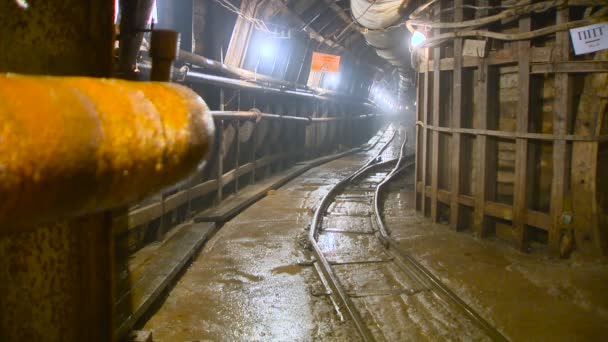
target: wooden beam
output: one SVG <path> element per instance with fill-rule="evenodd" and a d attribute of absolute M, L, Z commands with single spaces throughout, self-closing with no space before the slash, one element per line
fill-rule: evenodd
<path fill-rule="evenodd" d="M 553 255 L 559 255 L 561 237 L 562 217 L 566 187 L 568 157 L 566 147 L 566 141 L 558 140 L 553 143 L 553 170 L 550 207 L 551 223 L 548 235 L 548 242 L 549 252 Z M 568 133 L 568 125 L 571 116 L 570 109 L 571 101 L 570 78 L 568 74 L 564 73 L 557 73 L 555 77 L 554 113 L 553 120 L 553 133 L 556 135 L 563 135 Z M 556 59 L 561 62 L 569 60 L 569 54 L 570 48 L 569 35 L 568 31 L 556 32 Z M 568 22 L 569 18 L 569 8 L 565 8 L 557 11 L 556 24 Z"/>
<path fill-rule="evenodd" d="M 556 60 L 555 52 L 553 47 L 530 47 L 531 59 L 531 74 L 558 73 L 578 73 L 601 72 L 608 72 L 608 61 L 597 60 L 577 61 L 562 61 Z M 494 66 L 512 64 L 518 62 L 517 49 L 501 49 L 503 50 L 491 51 L 487 53 L 486 64 Z M 440 70 L 447 71 L 454 69 L 454 57 L 441 58 L 440 66 Z M 476 67 L 478 58 L 465 56 L 463 59 L 463 68 L 469 68 Z M 426 72 L 426 66 L 424 63 L 419 66 L 418 72 Z M 434 65 L 430 64 L 430 71 L 434 71 Z"/>
<path fill-rule="evenodd" d="M 204 51 L 206 18 L 208 9 L 208 4 L 206 0 L 193 0 L 192 5 L 192 35 L 193 41 L 192 52 L 196 54 L 201 56 L 205 55 Z"/>
<path fill-rule="evenodd" d="M 459 208 L 458 197 L 460 193 L 460 170 L 461 148 L 461 133 L 453 133 L 451 138 L 450 169 L 450 175 L 451 179 L 450 183 L 451 189 L 450 214 L 450 218 L 449 222 L 452 229 L 457 230 L 459 221 Z M 462 71 L 462 64 L 463 60 L 462 51 L 462 39 L 458 38 L 454 40 L 454 62 L 452 99 L 451 124 L 452 128 L 460 128 L 462 119 Z M 454 6 L 456 9 L 454 13 L 454 21 L 458 22 L 463 20 L 463 0 L 454 0 Z"/>
<path fill-rule="evenodd" d="M 573 145 L 571 175 L 571 189 L 575 228 L 574 232 L 577 248 L 583 255 L 600 256 L 608 255 L 608 233 L 606 223 L 602 227 L 601 208 L 598 202 L 598 162 L 599 144 L 595 142 L 575 142 Z M 601 133 L 602 121 L 608 110 L 608 74 L 604 73 L 587 75 L 579 102 L 574 129 L 574 134 L 585 134 L 592 137 L 597 136 Z M 594 60 L 608 60 L 608 50 L 603 50 L 595 53 Z"/>
<path fill-rule="evenodd" d="M 514 140 L 519 139 L 525 139 L 543 141 L 548 141 L 552 142 L 556 140 L 578 142 L 608 142 L 608 135 L 606 134 L 592 136 L 579 134 L 561 134 L 557 135 L 549 133 L 516 132 L 497 130 L 462 128 L 444 127 L 440 127 L 433 125 L 425 125 L 421 122 L 416 122 L 416 126 L 424 127 L 430 130 L 453 134 L 455 133 L 471 135 L 479 135 L 504 139 Z"/>
<path fill-rule="evenodd" d="M 486 192 L 488 180 L 488 174 L 487 170 L 488 164 L 487 156 L 489 151 L 488 146 L 488 137 L 484 135 L 477 135 L 475 148 L 476 152 L 475 167 L 474 166 L 475 177 L 474 192 L 475 202 L 475 206 L 473 222 L 473 226 L 476 236 L 483 237 L 486 235 L 484 215 L 484 205 L 486 197 Z M 489 66 L 485 64 L 483 58 L 480 58 L 480 64 L 478 69 L 477 92 L 479 96 L 477 106 L 477 124 L 479 129 L 488 129 L 488 102 L 489 88 L 488 84 L 489 72 Z"/>
<path fill-rule="evenodd" d="M 250 39 L 254 29 L 253 24 L 249 21 L 241 17 L 237 17 L 237 18 L 228 47 L 224 63 L 231 66 L 237 67 L 241 68 L 247 50 Z M 259 10 L 258 2 L 254 0 L 243 0 L 241 3 L 240 11 L 246 15 L 252 17 L 256 17 Z"/>
<path fill-rule="evenodd" d="M 421 211 L 423 215 L 426 215 L 426 198 L 425 191 L 426 193 L 427 176 L 428 154 L 428 136 L 429 130 L 423 127 L 422 134 L 422 181 L 425 186 L 423 187 L 422 194 Z M 430 75 L 428 71 L 424 73 L 425 85 L 424 83 L 423 106 L 423 122 L 428 125 L 429 110 L 429 106 L 431 99 L 429 95 L 430 87 Z M 430 53 L 429 49 L 425 49 L 426 55 L 426 61 L 427 67 L 429 63 Z"/>
<path fill-rule="evenodd" d="M 525 252 L 526 246 L 526 231 L 525 212 L 527 208 L 527 195 L 528 157 L 528 140 L 523 138 L 517 138 L 516 143 L 514 193 L 514 202 L 513 206 L 514 212 L 513 228 L 516 242 L 521 250 Z M 519 59 L 518 68 L 518 98 L 519 98 L 516 123 L 516 130 L 519 132 L 528 132 L 529 115 L 530 107 L 530 48 L 531 44 L 529 40 L 517 42 Z M 531 30 L 531 18 L 528 16 L 519 20 L 519 32 L 525 32 Z"/>
<path fill-rule="evenodd" d="M 507 204 L 491 201 L 485 201 L 483 210 L 484 215 L 507 221 L 513 220 L 513 207 Z M 550 226 L 551 219 L 549 214 L 533 210 L 527 209 L 525 213 L 525 217 L 524 219 L 527 225 L 533 226 L 542 230 L 548 231 Z M 458 204 L 469 207 L 475 207 L 476 203 L 474 197 L 463 195 L 458 195 Z M 451 204 L 451 192 L 449 191 L 440 189 L 438 192 L 438 201 L 447 204 Z M 416 187 L 416 192 L 421 193 L 422 189 L 422 183 L 419 182 Z M 431 186 L 426 186 L 426 196 L 430 198 Z"/>
<path fill-rule="evenodd" d="M 473 230 L 477 236 L 483 238 L 486 234 L 486 222 L 484 214 L 485 200 L 487 195 L 486 190 L 488 186 L 488 170 L 489 166 L 488 159 L 488 137 L 483 135 L 477 135 L 474 147 L 476 157 L 473 161 L 474 177 L 473 192 L 475 201 L 475 205 L 473 215 Z M 477 128 L 483 130 L 487 130 L 488 128 L 489 75 L 489 65 L 487 60 L 482 57 L 477 57 L 477 70 L 476 91 L 478 95 L 476 110 L 475 108 Z M 486 15 L 487 9 L 477 13 L 478 16 Z M 489 1 L 480 1 L 480 6 L 486 6 Z"/>
<path fill-rule="evenodd" d="M 438 203 L 437 198 L 438 190 L 439 168 L 439 152 L 439 131 L 431 131 L 432 143 L 431 177 L 431 185 L 432 189 L 431 198 L 431 218 L 432 222 L 438 222 Z M 441 58 L 441 47 L 439 46 L 433 49 L 434 54 L 433 59 L 434 70 L 433 75 L 433 114 L 433 125 L 439 125 L 441 99 L 441 73 L 439 70 L 439 65 Z M 441 11 L 441 2 L 439 2 L 436 8 L 436 15 L 439 19 Z M 440 29 L 435 30 L 435 34 L 440 34 Z"/>
<path fill-rule="evenodd" d="M 418 183 L 418 181 L 422 179 L 422 175 L 420 174 L 422 157 L 422 147 L 420 143 L 423 136 L 424 128 L 416 125 L 415 130 L 416 135 L 415 148 L 415 182 Z M 423 77 L 421 73 L 417 73 L 416 76 L 416 121 L 421 120 L 423 116 L 423 107 L 422 103 L 424 103 L 421 98 L 424 91 L 421 87 L 421 78 Z M 415 208 L 417 211 L 421 211 L 422 202 L 424 201 L 424 197 L 418 195 L 418 192 L 415 192 Z M 420 200 L 420 205 L 418 204 Z"/>

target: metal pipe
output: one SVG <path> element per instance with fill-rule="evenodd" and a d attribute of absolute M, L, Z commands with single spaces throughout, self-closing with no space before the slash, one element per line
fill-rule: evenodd
<path fill-rule="evenodd" d="M 347 101 L 351 103 L 358 103 L 373 107 L 369 102 L 362 102 L 360 97 L 353 96 L 323 89 L 311 87 L 304 85 L 282 80 L 272 77 L 252 72 L 244 69 L 233 67 L 211 59 L 194 54 L 184 50 L 180 50 L 177 60 L 221 73 L 239 79 L 234 81 L 239 81 L 263 87 L 258 89 L 275 89 L 276 91 L 293 92 L 300 94 L 310 94 L 318 96 L 322 100 L 330 100 Z M 143 62 L 139 67 L 144 71 L 149 67 Z M 189 71 L 188 74 L 209 75 L 193 71 Z M 304 56 L 309 51 L 307 46 Z"/>
<path fill-rule="evenodd" d="M 328 101 L 342 103 L 347 103 L 350 105 L 358 105 L 366 107 L 371 111 L 377 109 L 376 105 L 367 101 L 361 101 L 361 98 L 348 95 L 337 95 L 335 94 L 319 95 L 309 92 L 305 92 L 298 90 L 288 90 L 266 86 L 241 80 L 191 71 L 189 71 L 185 74 L 173 67 L 173 81 L 186 84 L 190 83 L 205 84 L 234 89 L 252 91 L 303 98 L 313 100 Z M 149 63 L 143 63 L 138 66 L 143 75 L 149 75 L 151 67 Z"/>
<path fill-rule="evenodd" d="M 336 121 L 372 118 L 381 116 L 377 114 L 370 114 L 346 117 L 321 117 L 317 118 L 309 117 L 300 117 L 263 113 L 256 111 L 210 111 L 210 113 L 215 120 L 241 120 L 239 121 L 254 120 L 260 118 L 272 120 L 281 120 L 294 121 L 302 123 L 318 123 Z"/>
<path fill-rule="evenodd" d="M 118 207 L 178 182 L 195 170 L 208 155 L 212 141 L 214 128 L 208 108 L 204 101 L 190 89 L 176 84 L 155 82 L 149 83 L 81 77 L 68 77 L 26 76 L 10 74 L 0 76 L 0 128 L 2 135 L 0 150 L 0 235 L 16 232 L 49 222 Z M 23 101 L 24 97 L 37 101 Z"/>

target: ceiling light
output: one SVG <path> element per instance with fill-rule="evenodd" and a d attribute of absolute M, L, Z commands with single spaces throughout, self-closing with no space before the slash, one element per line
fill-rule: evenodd
<path fill-rule="evenodd" d="M 411 39 L 411 46 L 414 48 L 416 48 L 422 44 L 426 39 L 426 37 L 423 33 L 419 31 L 415 31 L 412 36 Z"/>

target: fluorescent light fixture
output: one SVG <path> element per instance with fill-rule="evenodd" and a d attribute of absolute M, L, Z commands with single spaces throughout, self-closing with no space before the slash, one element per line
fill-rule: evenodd
<path fill-rule="evenodd" d="M 419 31 L 415 31 L 412 36 L 411 38 L 411 42 L 410 42 L 412 47 L 415 48 L 419 46 L 426 40 L 426 36 L 421 32 Z"/>

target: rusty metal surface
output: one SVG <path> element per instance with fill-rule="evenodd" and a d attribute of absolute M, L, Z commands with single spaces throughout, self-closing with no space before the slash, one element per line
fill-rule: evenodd
<path fill-rule="evenodd" d="M 0 199 L 0 234 L 18 231 L 23 227 L 118 206 L 177 182 L 197 168 L 207 154 L 213 134 L 213 123 L 203 100 L 187 88 L 175 84 L 135 82 L 78 77 L 70 78 L 35 77 L 0 74 Z"/>
<path fill-rule="evenodd" d="M 1 341 L 111 341 L 112 327 L 111 315 L 112 305 L 112 289 L 105 286 L 109 283 L 112 259 L 106 246 L 111 245 L 111 234 L 107 228 L 107 214 L 101 213 L 70 221 L 63 221 L 39 227 L 35 230 L 0 238 L 0 337 Z"/>
<path fill-rule="evenodd" d="M 94 0 L 89 1 L 73 0 L 51 1 L 10 1 L 0 1 L 0 72 L 16 72 L 33 74 L 108 76 L 112 71 L 112 63 L 113 32 L 112 27 L 114 1 Z"/>

